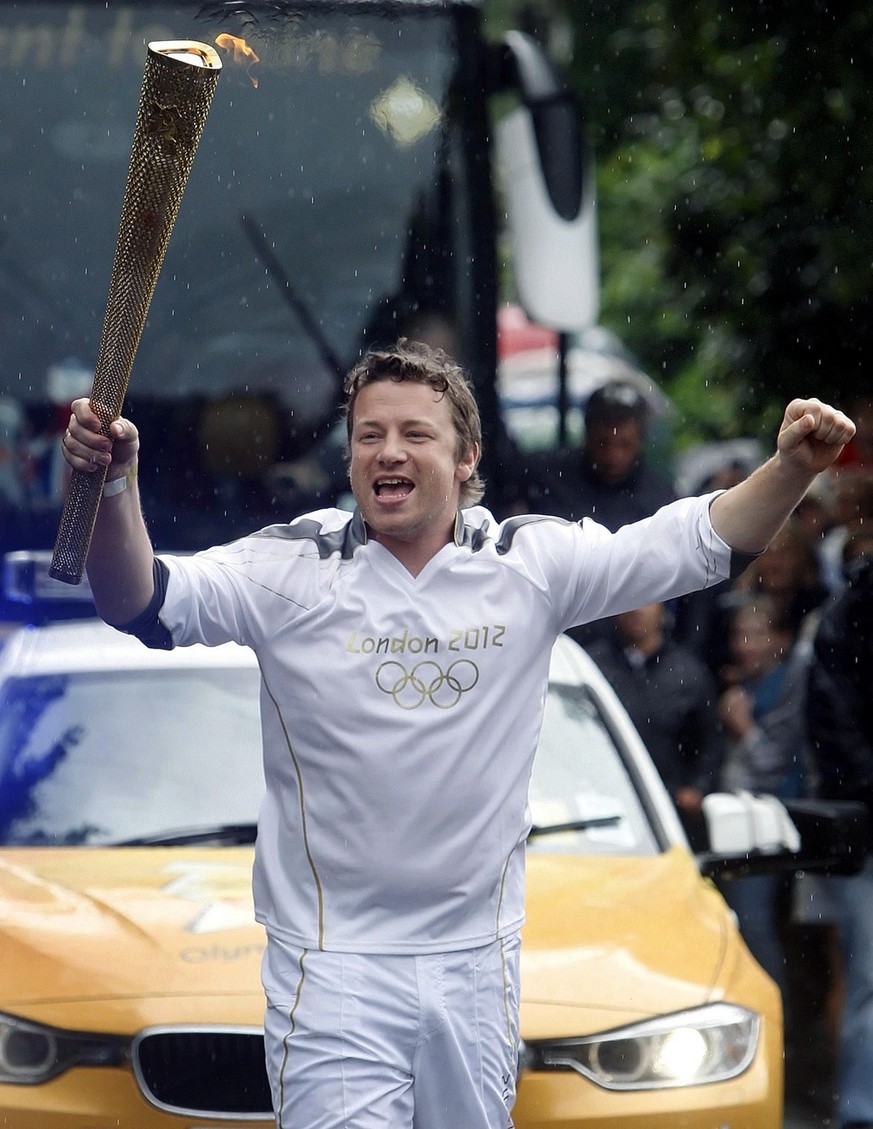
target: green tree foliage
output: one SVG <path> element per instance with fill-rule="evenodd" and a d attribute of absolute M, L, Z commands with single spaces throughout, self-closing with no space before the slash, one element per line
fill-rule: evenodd
<path fill-rule="evenodd" d="M 558 0 L 575 33 L 571 75 L 587 115 L 597 157 L 603 275 L 603 321 L 616 330 L 679 403 L 693 433 L 727 436 L 749 432 L 749 418 L 773 424 L 775 407 L 793 394 L 820 394 L 847 404 L 854 391 L 867 386 L 866 360 L 870 350 L 873 273 L 873 130 L 873 6 L 854 0 L 839 5 L 821 0 L 608 0 Z"/>

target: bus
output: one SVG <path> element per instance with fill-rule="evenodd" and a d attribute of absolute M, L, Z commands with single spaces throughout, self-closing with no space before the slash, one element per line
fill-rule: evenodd
<path fill-rule="evenodd" d="M 136 355 L 124 409 L 143 434 L 141 486 L 149 526 L 157 548 L 184 551 L 219 542 L 317 506 L 341 503 L 347 489 L 339 406 L 344 374 L 365 349 L 404 336 L 441 343 L 461 360 L 476 386 L 482 412 L 488 500 L 497 511 L 512 499 L 518 458 L 501 414 L 496 385 L 496 317 L 505 258 L 512 261 L 515 289 L 529 316 L 565 335 L 593 323 L 597 312 L 596 224 L 590 164 L 578 102 L 540 46 L 522 32 L 488 40 L 480 6 L 472 0 L 93 0 L 0 0 L 0 155 L 4 171 L 0 200 L 0 551 L 50 550 L 56 536 L 64 486 L 59 444 L 72 399 L 91 390 L 148 43 L 189 39 L 215 46 L 222 59 L 221 73 Z"/>

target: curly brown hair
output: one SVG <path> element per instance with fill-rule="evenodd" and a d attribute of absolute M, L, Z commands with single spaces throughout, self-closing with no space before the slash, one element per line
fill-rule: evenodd
<path fill-rule="evenodd" d="M 399 383 L 408 381 L 427 385 L 440 395 L 448 397 L 456 439 L 456 457 L 461 461 L 475 445 L 481 451 L 482 432 L 479 412 L 472 386 L 463 369 L 441 349 L 435 349 L 424 343 L 400 338 L 391 349 L 369 351 L 351 370 L 345 380 L 346 403 L 344 407 L 348 440 L 351 440 L 355 404 L 361 389 L 374 382 L 389 380 Z M 468 479 L 460 485 L 460 503 L 462 507 L 472 506 L 481 500 L 486 486 L 477 468 Z"/>

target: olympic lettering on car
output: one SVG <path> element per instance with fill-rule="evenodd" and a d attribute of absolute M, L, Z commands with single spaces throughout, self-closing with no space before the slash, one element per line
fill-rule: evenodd
<path fill-rule="evenodd" d="M 383 662 L 376 671 L 375 680 L 379 689 L 392 697 L 398 708 L 411 711 L 428 702 L 440 709 L 451 709 L 459 703 L 464 694 L 474 688 L 480 678 L 477 664 L 467 658 L 454 661 L 445 669 L 435 660 L 422 660 L 410 668 L 395 660 Z"/>

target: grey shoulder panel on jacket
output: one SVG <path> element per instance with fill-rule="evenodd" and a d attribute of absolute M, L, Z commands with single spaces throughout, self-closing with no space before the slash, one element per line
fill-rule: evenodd
<path fill-rule="evenodd" d="M 493 540 L 498 555 L 505 555 L 511 549 L 515 536 L 525 526 L 546 522 L 550 522 L 563 525 L 574 524 L 562 518 L 549 515 L 533 514 L 525 514 L 507 519 L 502 523 L 500 536 L 495 540 L 484 526 L 472 526 L 460 521 L 460 528 L 456 536 L 457 543 L 470 548 L 474 553 L 480 551 L 487 544 Z"/>
<path fill-rule="evenodd" d="M 351 559 L 356 548 L 367 543 L 367 531 L 360 513 L 356 510 L 349 521 L 340 528 L 326 531 L 318 520 L 306 516 L 290 524 L 269 526 L 251 535 L 253 539 L 262 538 L 272 538 L 280 540 L 297 541 L 305 540 L 313 544 L 320 558 L 324 560 L 336 555 L 345 560 Z"/>

